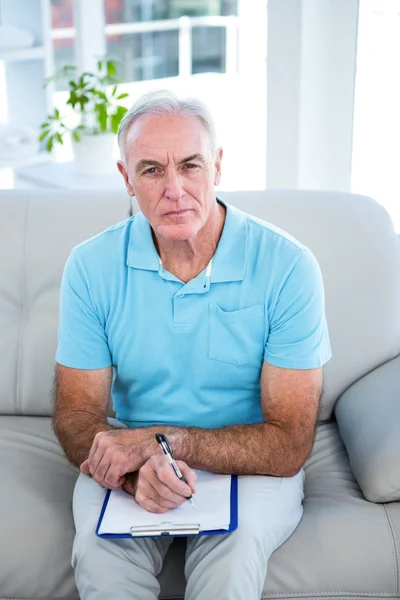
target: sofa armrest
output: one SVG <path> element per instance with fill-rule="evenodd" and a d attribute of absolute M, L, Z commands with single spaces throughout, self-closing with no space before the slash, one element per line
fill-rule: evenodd
<path fill-rule="evenodd" d="M 380 503 L 400 500 L 400 356 L 378 367 L 351 386 L 338 400 L 335 409 L 335 413 L 340 433 L 347 450 L 353 472 L 364 495 L 367 500 Z"/>

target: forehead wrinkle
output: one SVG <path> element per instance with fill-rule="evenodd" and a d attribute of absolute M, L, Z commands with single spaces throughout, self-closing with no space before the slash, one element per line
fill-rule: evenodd
<path fill-rule="evenodd" d="M 136 164 L 136 170 L 138 170 L 145 166 L 149 166 L 153 165 L 158 166 L 165 168 L 169 165 L 170 161 L 169 155 L 174 153 L 170 152 L 167 152 L 167 164 L 162 163 L 158 160 L 150 158 L 144 158 L 139 160 Z M 177 165 L 183 164 L 192 160 L 197 160 L 203 163 L 203 164 L 207 164 L 206 158 L 200 153 L 193 153 L 179 160 L 174 160 L 172 156 L 173 163 Z"/>
<path fill-rule="evenodd" d="M 209 147 L 209 136 L 203 125 L 193 117 L 162 116 L 162 118 L 149 114 L 141 117 L 133 123 L 127 133 L 125 142 L 126 146 L 126 160 L 133 159 L 139 154 L 145 160 L 150 160 L 158 163 L 164 167 L 163 158 L 176 151 L 184 150 L 186 156 L 202 155 L 204 163 L 208 163 L 208 154 L 213 151 Z M 163 156 L 160 161 L 151 156 L 159 155 L 161 150 Z M 180 128 L 176 129 L 177 118 L 180 122 Z M 189 141 L 191 146 L 184 148 Z"/>

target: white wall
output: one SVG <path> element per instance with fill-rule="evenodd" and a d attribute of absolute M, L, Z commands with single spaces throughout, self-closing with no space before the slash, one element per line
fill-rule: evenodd
<path fill-rule="evenodd" d="M 358 0 L 268 0 L 268 29 L 267 154 L 267 187 L 284 188 L 302 188 L 350 191 L 351 183 L 352 140 L 358 16 Z"/>

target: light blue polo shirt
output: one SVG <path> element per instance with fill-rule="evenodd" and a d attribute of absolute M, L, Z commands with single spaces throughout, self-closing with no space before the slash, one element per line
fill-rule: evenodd
<path fill-rule="evenodd" d="M 223 231 L 213 260 L 211 274 L 207 278 L 205 270 L 186 284 L 162 267 L 155 249 L 148 220 L 140 213 L 75 247 L 67 260 L 61 285 L 59 339 L 56 361 L 68 367 L 83 369 L 99 369 L 112 365 L 114 370 L 112 396 L 117 418 L 131 427 L 165 424 L 211 428 L 262 422 L 260 395 L 260 375 L 264 360 L 275 366 L 292 369 L 308 369 L 320 367 L 330 359 L 331 353 L 325 314 L 323 282 L 318 264 L 311 251 L 287 233 L 226 204 L 226 218 Z"/>

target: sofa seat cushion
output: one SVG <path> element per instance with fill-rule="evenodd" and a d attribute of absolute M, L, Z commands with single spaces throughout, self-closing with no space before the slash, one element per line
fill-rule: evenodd
<path fill-rule="evenodd" d="M 71 506 L 73 488 L 78 472 L 66 460 L 51 428 L 50 419 L 46 417 L 0 416 L 0 480 L 1 484 L 0 509 L 0 599 L 77 599 L 78 595 L 75 586 L 73 572 L 70 562 L 74 530 Z"/>
<path fill-rule="evenodd" d="M 398 568 L 400 561 L 400 504 L 378 505 L 366 501 L 356 482 L 350 467 L 348 456 L 339 434 L 336 423 L 319 424 L 313 451 L 306 465 L 304 515 L 296 531 L 271 557 L 262 597 L 279 599 L 308 598 L 361 598 L 400 597 L 397 583 L 400 579 Z M 168 553 L 160 576 L 162 593 L 160 598 L 183 598 L 184 588 L 183 571 L 178 569 L 176 558 L 183 564 L 184 550 L 183 540 L 175 540 Z"/>
<path fill-rule="evenodd" d="M 296 531 L 270 559 L 263 598 L 284 598 L 303 597 L 324 598 L 338 596 L 342 598 L 364 597 L 373 598 L 385 597 L 400 598 L 397 588 L 400 538 L 400 504 L 380 505 L 370 503 L 364 499 L 351 471 L 347 455 L 335 423 L 319 425 L 313 452 L 306 466 L 304 516 Z M 68 464 L 52 432 L 49 419 L 45 417 L 0 417 L 0 478 L 2 490 L 0 497 L 0 600 L 19 599 L 78 600 L 70 561 L 74 530 L 70 501 L 78 471 Z M 185 585 L 183 567 L 185 540 L 175 540 L 168 553 L 160 577 L 162 600 L 183 598 Z"/>
<path fill-rule="evenodd" d="M 296 532 L 271 556 L 263 598 L 319 597 L 324 598 L 338 596 L 342 598 L 359 597 L 400 597 L 398 585 L 399 577 L 398 549 L 400 542 L 400 504 L 380 505 L 369 503 L 364 497 L 352 473 L 347 453 L 338 432 L 336 422 L 319 425 L 314 449 L 306 465 L 304 513 Z M 392 520 L 388 520 L 388 507 L 393 512 Z"/>

